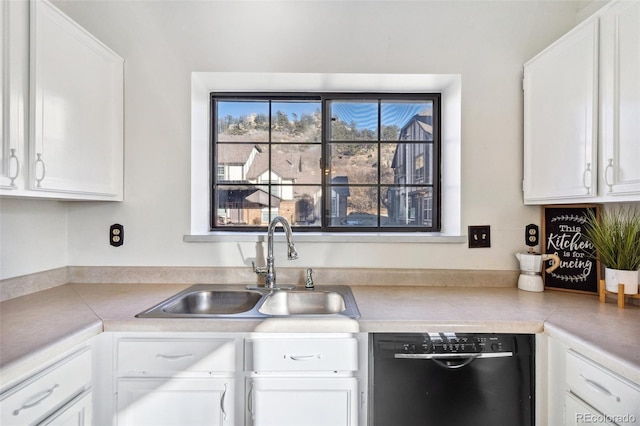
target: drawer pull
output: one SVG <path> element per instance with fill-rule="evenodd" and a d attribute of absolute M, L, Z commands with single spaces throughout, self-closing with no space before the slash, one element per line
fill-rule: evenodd
<path fill-rule="evenodd" d="M 188 353 L 187 354 L 173 355 L 162 354 L 158 354 L 157 353 L 156 358 L 160 358 L 172 361 L 195 357 L 193 356 L 195 355 Z"/>
<path fill-rule="evenodd" d="M 321 359 L 321 355 L 319 354 L 317 355 L 285 355 L 285 358 L 289 357 L 288 358 L 294 361 L 306 361 L 316 359 Z"/>
<path fill-rule="evenodd" d="M 38 395 L 37 395 L 26 402 L 20 408 L 13 411 L 13 416 L 18 416 L 22 410 L 28 409 L 34 407 L 38 405 L 53 394 L 54 390 L 59 387 L 59 384 L 55 384 L 54 386 Z"/>
<path fill-rule="evenodd" d="M 598 392 L 614 398 L 616 402 L 620 402 L 621 401 L 620 397 L 619 397 L 612 393 L 606 388 L 598 383 L 592 380 L 587 378 L 583 375 L 581 374 L 580 376 L 590 387 Z"/>

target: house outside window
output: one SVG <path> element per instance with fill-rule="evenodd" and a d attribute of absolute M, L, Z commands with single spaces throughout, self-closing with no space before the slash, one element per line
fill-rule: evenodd
<path fill-rule="evenodd" d="M 343 93 L 279 94 L 248 94 L 212 93 L 212 162 L 218 173 L 212 175 L 212 229 L 238 230 L 261 229 L 276 215 L 284 216 L 297 230 L 334 231 L 439 231 L 440 163 L 440 137 L 439 126 L 440 96 L 436 94 L 363 94 Z"/>

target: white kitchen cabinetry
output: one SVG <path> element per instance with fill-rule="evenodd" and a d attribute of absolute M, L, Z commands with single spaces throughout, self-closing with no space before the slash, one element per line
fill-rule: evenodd
<path fill-rule="evenodd" d="M 247 370 L 251 372 L 247 380 L 247 424 L 257 426 L 354 426 L 358 424 L 359 394 L 357 373 L 358 369 L 358 341 L 352 337 L 326 336 L 273 336 L 263 335 L 246 340 Z"/>
<path fill-rule="evenodd" d="M 585 199 L 595 195 L 597 188 L 597 134 L 598 20 L 592 20 L 581 25 L 527 63 L 524 68 L 524 179 L 523 184 L 525 203 L 551 202 L 571 198 Z"/>
<path fill-rule="evenodd" d="M 92 425 L 92 405 L 91 401 L 92 369 L 92 352 L 91 347 L 84 347 L 53 364 L 41 370 L 3 392 L 0 397 L 0 424 L 7 426 L 15 425 L 20 426 L 40 424 L 61 425 Z"/>
<path fill-rule="evenodd" d="M 92 401 L 92 391 L 89 390 L 75 398 L 62 408 L 55 414 L 39 425 L 40 426 L 89 426 L 93 424 L 92 419 L 93 406 Z"/>
<path fill-rule="evenodd" d="M 566 381 L 568 390 L 565 399 L 567 408 L 574 406 L 576 401 L 581 404 L 591 407 L 593 412 L 588 415 L 598 414 L 604 424 L 612 423 L 625 424 L 634 423 L 640 419 L 640 386 L 630 382 L 580 354 L 569 349 L 566 353 Z M 581 416 L 581 412 L 573 413 L 571 409 L 566 409 L 565 425 L 593 423 Z"/>
<path fill-rule="evenodd" d="M 600 132 L 601 144 L 600 176 L 603 194 L 606 200 L 626 199 L 640 200 L 640 1 L 623 1 L 613 5 L 601 15 L 600 80 L 601 126 Z"/>
<path fill-rule="evenodd" d="M 191 338 L 151 336 L 140 335 L 132 337 L 116 337 L 116 375 L 114 387 L 116 391 L 115 425 L 151 425 L 155 426 L 170 425 L 236 425 L 236 372 L 241 360 L 241 341 L 233 337 L 195 337 Z"/>
<path fill-rule="evenodd" d="M 4 67 L 3 84 L 11 96 L 3 98 L 3 121 L 8 123 L 3 132 L 2 175 L 0 195 L 39 197 L 62 199 L 123 200 L 123 60 L 112 51 L 46 0 L 31 1 L 3 2 L 3 14 L 17 17 L 3 33 L 3 58 L 11 57 L 10 66 Z"/>
<path fill-rule="evenodd" d="M 29 3 L 25 1 L 3 1 L 0 5 L 2 28 L 1 59 L 2 67 L 0 71 L 2 78 L 2 103 L 1 107 L 2 139 L 0 154 L 0 194 L 23 194 L 26 187 L 27 137 L 26 129 L 28 113 L 29 63 L 28 49 L 29 39 Z"/>
<path fill-rule="evenodd" d="M 524 164 L 523 187 L 525 204 L 551 204 L 577 202 L 640 202 L 640 102 L 640 1 L 617 1 L 608 5 L 524 65 Z"/>

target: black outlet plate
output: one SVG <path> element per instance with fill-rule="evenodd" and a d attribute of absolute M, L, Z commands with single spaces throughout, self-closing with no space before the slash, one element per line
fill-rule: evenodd
<path fill-rule="evenodd" d="M 486 248 L 491 247 L 490 230 L 490 225 L 486 225 L 482 226 L 468 226 L 468 248 Z"/>
<path fill-rule="evenodd" d="M 527 246 L 533 247 L 539 244 L 539 227 L 534 224 L 530 224 L 525 227 L 525 241 Z"/>
<path fill-rule="evenodd" d="M 110 245 L 116 247 L 122 246 L 124 241 L 124 229 L 123 225 L 119 224 L 114 224 L 110 226 Z"/>

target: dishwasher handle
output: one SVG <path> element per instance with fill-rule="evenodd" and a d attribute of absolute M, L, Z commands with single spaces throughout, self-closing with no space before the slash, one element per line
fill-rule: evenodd
<path fill-rule="evenodd" d="M 475 360 L 478 359 L 513 357 L 513 352 L 494 352 L 492 353 L 458 353 L 436 354 L 410 354 L 398 353 L 394 354 L 394 358 L 399 359 L 418 359 L 431 360 L 439 366 L 443 368 L 452 370 L 462 368 L 468 365 Z"/>
<path fill-rule="evenodd" d="M 461 353 L 431 354 L 418 354 L 396 353 L 394 354 L 394 358 L 399 359 L 422 359 L 429 360 L 434 359 L 439 360 L 462 359 L 471 358 L 475 359 L 486 358 L 495 358 L 512 357 L 514 352 L 489 352 L 487 353 Z"/>

